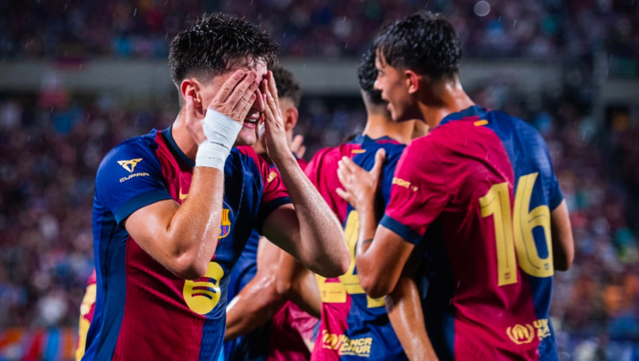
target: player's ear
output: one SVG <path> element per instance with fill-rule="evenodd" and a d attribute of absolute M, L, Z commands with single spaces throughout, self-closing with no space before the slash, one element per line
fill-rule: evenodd
<path fill-rule="evenodd" d="M 186 99 L 187 96 L 191 96 L 193 99 L 195 108 L 198 113 L 202 113 L 203 111 L 202 86 L 195 78 L 187 78 L 182 81 L 180 85 L 180 94 L 182 99 Z"/>
<path fill-rule="evenodd" d="M 283 115 L 284 119 L 285 130 L 288 131 L 294 128 L 296 125 L 298 121 L 299 115 L 299 111 L 293 106 L 289 106 L 285 111 Z"/>
<path fill-rule="evenodd" d="M 419 82 L 421 77 L 421 76 L 411 70 L 405 70 L 404 73 L 407 87 L 409 94 L 413 94 L 417 92 L 419 90 L 420 86 Z"/>

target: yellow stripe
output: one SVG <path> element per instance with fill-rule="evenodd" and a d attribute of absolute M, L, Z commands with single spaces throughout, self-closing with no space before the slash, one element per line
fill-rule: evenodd
<path fill-rule="evenodd" d="M 482 126 L 488 124 L 488 121 L 486 120 L 481 120 L 474 122 L 474 125 L 477 126 Z"/>
<path fill-rule="evenodd" d="M 364 149 L 354 149 L 353 148 L 352 153 L 359 154 L 364 153 L 367 151 Z"/>

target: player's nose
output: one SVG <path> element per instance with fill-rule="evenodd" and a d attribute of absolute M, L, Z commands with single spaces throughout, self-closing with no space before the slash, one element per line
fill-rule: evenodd
<path fill-rule="evenodd" d="M 251 109 L 250 113 L 257 112 L 261 113 L 265 111 L 265 105 L 264 101 L 263 96 L 259 88 L 258 88 L 255 93 L 256 94 L 256 98 L 251 108 Z"/>
<path fill-rule="evenodd" d="M 380 82 L 379 79 L 376 79 L 374 83 L 374 89 L 377 90 L 381 91 L 383 90 Z"/>

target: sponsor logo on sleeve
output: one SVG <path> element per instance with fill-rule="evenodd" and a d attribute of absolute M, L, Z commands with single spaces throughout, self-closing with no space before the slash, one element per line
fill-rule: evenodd
<path fill-rule="evenodd" d="M 405 180 L 397 177 L 393 177 L 392 184 L 395 185 L 408 189 L 413 190 L 411 191 L 415 192 L 419 189 L 417 188 L 419 187 L 411 185 L 411 182 Z"/>
<path fill-rule="evenodd" d="M 277 176 L 277 173 L 275 171 L 271 171 L 267 179 L 268 184 L 269 183 L 274 180 Z"/>
<path fill-rule="evenodd" d="M 143 160 L 142 158 L 136 158 L 138 159 L 125 160 L 121 160 L 116 162 L 121 166 L 127 171 L 134 174 L 131 174 L 125 177 L 120 178 L 120 183 L 124 182 L 130 179 L 137 177 L 143 177 L 150 176 L 150 174 L 146 172 L 145 172 L 133 173 L 136 166 L 139 163 Z"/>
<path fill-rule="evenodd" d="M 185 195 L 185 193 L 182 193 L 182 188 L 179 189 L 179 195 L 178 193 L 179 199 L 179 200 L 183 201 L 187 199 L 188 195 L 188 191 Z"/>
<path fill-rule="evenodd" d="M 130 173 L 132 173 L 134 170 L 137 164 L 143 160 L 142 158 L 136 158 L 138 159 L 124 160 L 117 161 L 117 163 Z"/>

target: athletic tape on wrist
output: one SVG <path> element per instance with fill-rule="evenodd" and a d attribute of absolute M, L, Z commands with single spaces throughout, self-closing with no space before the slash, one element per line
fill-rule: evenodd
<path fill-rule="evenodd" d="M 204 133 L 207 139 L 198 146 L 198 150 L 195 162 L 197 166 L 211 167 L 223 170 L 225 162 L 236 139 L 238 134 L 243 125 L 224 114 L 212 109 L 207 109 L 207 112 L 202 122 Z"/>

